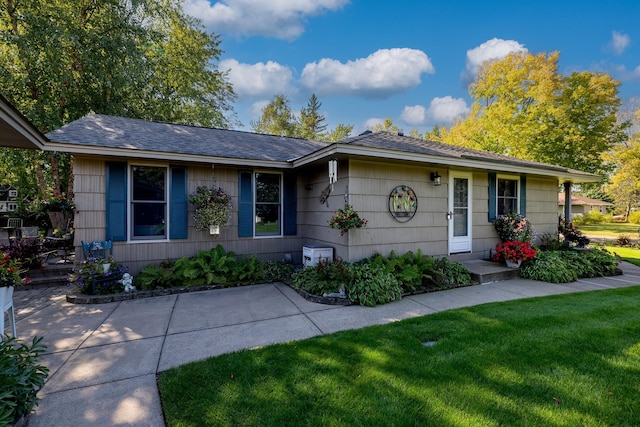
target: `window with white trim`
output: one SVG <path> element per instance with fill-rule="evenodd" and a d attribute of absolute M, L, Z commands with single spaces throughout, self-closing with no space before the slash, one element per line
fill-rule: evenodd
<path fill-rule="evenodd" d="M 282 232 L 282 175 L 278 173 L 255 172 L 254 176 L 255 190 L 255 236 L 280 236 Z"/>
<path fill-rule="evenodd" d="M 130 203 L 131 207 L 130 222 L 131 240 L 162 239 L 167 238 L 167 202 L 168 198 L 167 167 L 131 165 L 131 182 Z"/>
<path fill-rule="evenodd" d="M 520 205 L 519 200 L 519 178 L 515 177 L 502 177 L 498 176 L 497 179 L 497 193 L 496 191 L 497 211 L 498 215 L 502 215 L 514 212 L 518 214 Z"/>

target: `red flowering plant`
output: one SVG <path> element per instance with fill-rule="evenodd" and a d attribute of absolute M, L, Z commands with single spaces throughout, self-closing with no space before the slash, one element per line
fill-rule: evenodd
<path fill-rule="evenodd" d="M 523 242 L 516 240 L 508 240 L 510 241 L 503 242 L 496 245 L 496 252 L 493 257 L 494 261 L 498 261 L 507 260 L 516 263 L 519 261 L 526 261 L 534 258 L 537 252 L 532 246 L 530 242 Z"/>
<path fill-rule="evenodd" d="M 337 210 L 329 220 L 329 224 L 330 228 L 341 230 L 340 231 L 341 236 L 347 233 L 351 229 L 355 229 L 365 227 L 367 224 L 367 220 L 363 219 L 359 216 L 358 212 L 354 210 L 352 206 L 347 203 L 343 208 Z"/>
<path fill-rule="evenodd" d="M 19 275 L 19 269 L 20 265 L 17 261 L 12 259 L 9 255 L 2 252 L 0 252 L 0 287 L 7 287 L 16 286 L 22 282 L 22 281 Z"/>

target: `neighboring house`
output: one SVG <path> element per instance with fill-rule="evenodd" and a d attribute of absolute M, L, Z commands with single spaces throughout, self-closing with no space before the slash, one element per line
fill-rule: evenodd
<path fill-rule="evenodd" d="M 0 214 L 9 214 L 17 210 L 18 206 L 18 200 L 17 202 L 18 193 L 17 189 L 9 184 L 0 185 Z"/>
<path fill-rule="evenodd" d="M 593 210 L 595 210 L 605 215 L 611 207 L 615 206 L 613 204 L 605 201 L 589 198 L 574 194 L 571 194 L 571 219 L 577 215 L 581 215 L 586 214 Z M 558 212 L 561 218 L 565 218 L 565 200 L 566 196 L 564 192 L 560 192 L 558 195 Z"/>
<path fill-rule="evenodd" d="M 383 132 L 367 133 L 335 143 L 328 143 L 245 132 L 158 123 L 103 115 L 90 114 L 46 135 L 49 141 L 46 148 L 70 153 L 74 155 L 75 242 L 114 239 L 114 257 L 128 264 L 134 273 L 148 264 L 191 255 L 220 243 L 225 249 L 241 254 L 257 254 L 261 260 L 279 260 L 289 256 L 300 264 L 303 246 L 314 245 L 334 248 L 334 255 L 346 261 L 356 261 L 377 253 L 386 254 L 421 249 L 423 253 L 435 256 L 452 256 L 457 259 L 488 258 L 498 239 L 492 223 L 497 215 L 511 210 L 526 214 L 540 234 L 557 229 L 557 186 L 563 184 L 599 181 L 598 176 L 569 169 Z M 229 226 L 216 237 L 194 229 L 193 208 L 186 200 L 199 185 L 220 186 L 233 195 L 233 213 Z M 366 228 L 353 230 L 343 236 L 328 227 L 328 220 L 347 201 L 369 222 Z M 417 203 L 399 208 L 394 201 L 410 192 L 417 196 Z M 337 183 L 329 185 L 329 160 L 337 160 Z M 266 187 L 270 190 L 268 198 L 257 197 Z M 270 221 L 272 228 L 260 227 L 261 221 Z"/>

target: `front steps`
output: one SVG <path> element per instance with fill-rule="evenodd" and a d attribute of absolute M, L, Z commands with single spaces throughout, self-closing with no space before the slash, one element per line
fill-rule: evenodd
<path fill-rule="evenodd" d="M 472 281 L 479 284 L 501 281 L 516 278 L 519 276 L 519 268 L 508 268 L 505 264 L 486 260 L 482 260 L 476 259 L 477 260 L 458 261 L 470 271 Z"/>

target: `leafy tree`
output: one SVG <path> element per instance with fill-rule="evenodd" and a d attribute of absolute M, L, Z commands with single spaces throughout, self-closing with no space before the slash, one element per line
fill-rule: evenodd
<path fill-rule="evenodd" d="M 283 95 L 276 95 L 272 101 L 263 109 L 261 119 L 251 123 L 252 128 L 254 132 L 265 134 L 278 135 L 290 137 L 297 137 L 297 124 L 293 113 L 290 107 L 288 99 Z"/>
<path fill-rule="evenodd" d="M 216 70 L 215 63 L 221 54 L 219 38 L 203 31 L 199 22 L 183 13 L 180 0 L 76 0 L 0 0 L 0 25 L 4 43 L 0 44 L 0 79 L 3 95 L 43 132 L 53 130 L 90 112 L 178 123 L 228 127 L 232 110 L 228 103 L 236 97 L 224 74 Z M 65 193 L 71 198 L 71 158 L 64 154 L 3 149 L 0 154 L 3 161 L 0 167 L 0 176 L 18 184 L 23 194 L 47 198 Z M 9 170 L 15 164 L 29 165 L 19 177 Z"/>
<path fill-rule="evenodd" d="M 351 125 L 339 124 L 334 130 L 326 131 L 325 117 L 320 113 L 321 103 L 313 93 L 308 101 L 307 106 L 302 108 L 299 115 L 300 119 L 297 119 L 290 106 L 290 101 L 283 95 L 276 95 L 272 101 L 263 109 L 261 119 L 257 121 L 251 122 L 253 132 L 276 135 L 281 135 L 291 137 L 329 141 L 338 141 L 348 137 L 353 128 Z"/>
<path fill-rule="evenodd" d="M 398 133 L 400 130 L 393 122 L 393 120 L 389 118 L 385 118 L 383 122 L 376 124 L 372 129 L 373 132 L 381 131 L 385 131 L 394 133 Z"/>
<path fill-rule="evenodd" d="M 443 129 L 443 141 L 450 143 L 578 169 L 589 172 L 602 173 L 608 169 L 601 154 L 625 138 L 624 125 L 616 122 L 616 113 L 621 103 L 617 93 L 619 83 L 606 74 L 586 72 L 575 72 L 565 77 L 557 71 L 558 53 L 532 55 L 528 53 L 519 52 L 511 54 L 504 59 L 483 64 L 475 80 L 470 86 L 470 93 L 475 100 L 466 118 L 457 122 L 449 130 Z"/>
<path fill-rule="evenodd" d="M 322 135 L 321 140 L 331 142 L 336 142 L 348 138 L 353 129 L 353 125 L 338 124 L 335 129 Z"/>

